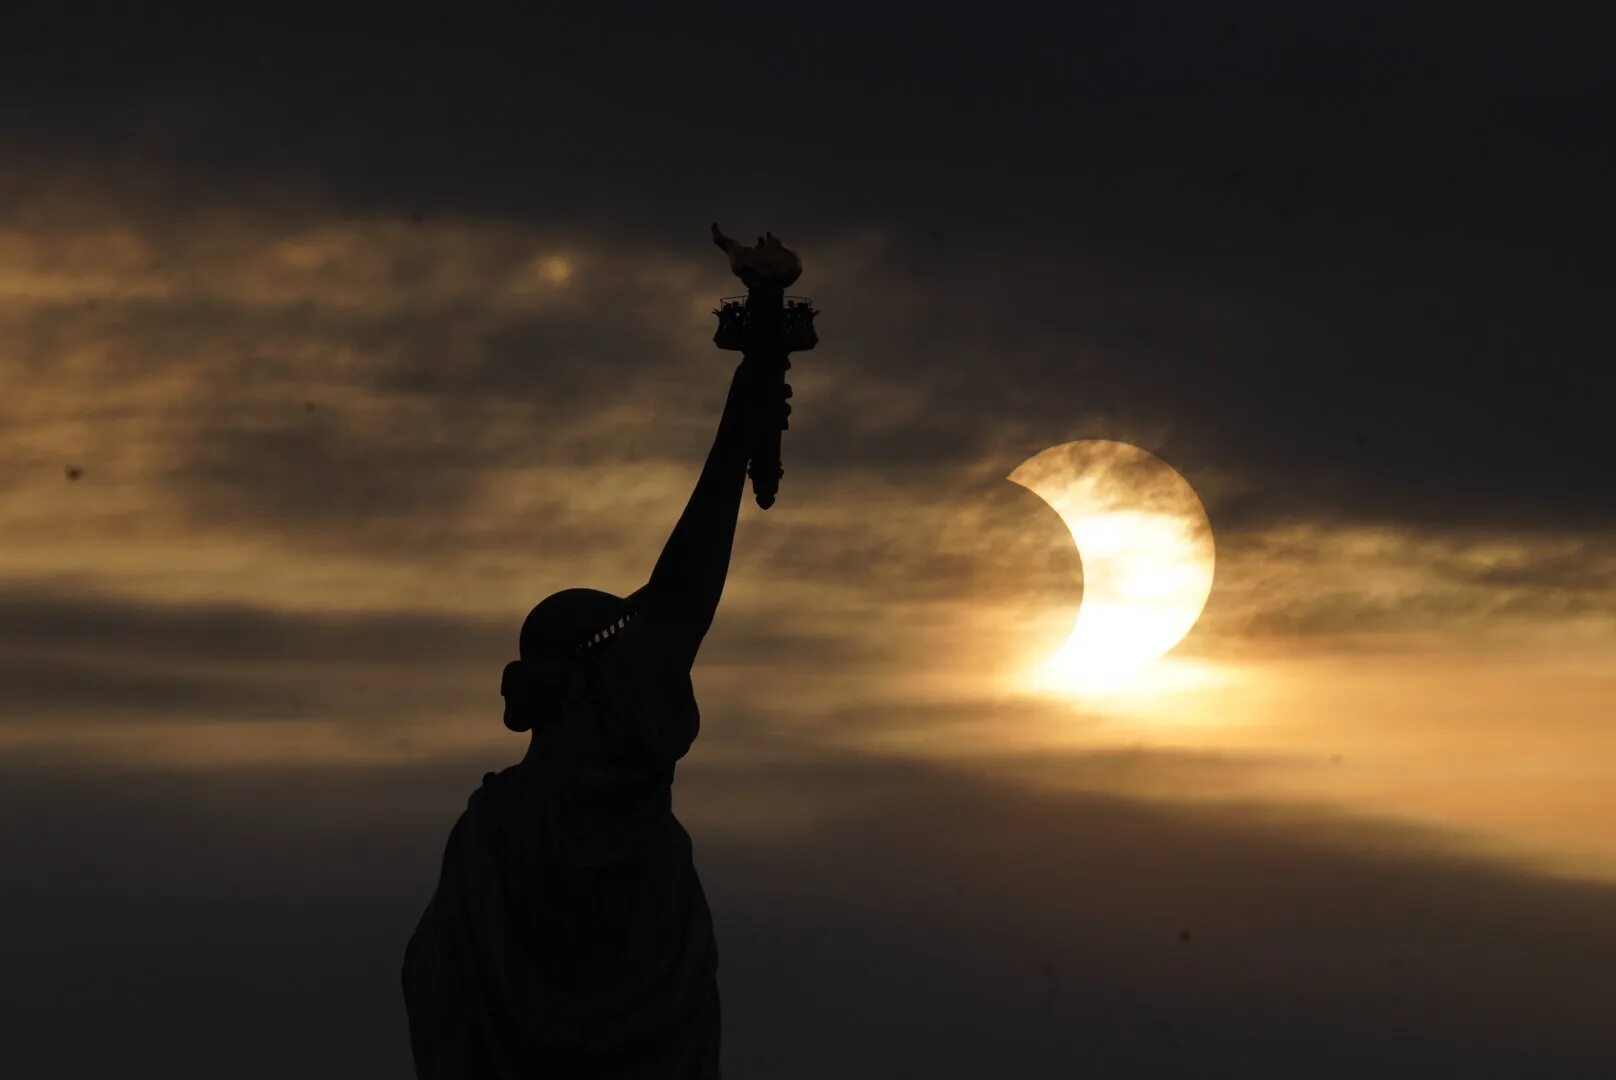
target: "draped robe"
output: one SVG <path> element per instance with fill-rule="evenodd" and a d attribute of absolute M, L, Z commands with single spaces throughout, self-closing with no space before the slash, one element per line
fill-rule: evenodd
<path fill-rule="evenodd" d="M 671 660 L 654 610 L 645 611 L 607 643 L 579 655 L 584 688 L 520 764 L 486 776 L 450 834 L 437 887 L 406 949 L 403 981 L 417 1074 L 424 1080 L 526 1080 L 533 1077 L 706 1078 L 718 1077 L 719 1005 L 716 982 L 717 954 L 709 910 L 693 864 L 690 838 L 671 811 L 674 766 L 695 739 L 700 724 L 687 665 Z"/>

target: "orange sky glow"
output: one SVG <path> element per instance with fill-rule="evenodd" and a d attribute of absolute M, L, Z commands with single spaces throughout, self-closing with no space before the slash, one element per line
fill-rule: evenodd
<path fill-rule="evenodd" d="M 112 761 L 208 768 L 267 762 L 409 762 L 456 754 L 493 763 L 517 750 L 498 724 L 497 675 L 526 606 L 568 584 L 629 591 L 643 580 L 694 476 L 724 381 L 709 329 L 711 299 L 730 290 L 720 263 L 695 242 L 688 258 L 470 219 L 426 223 L 232 214 L 174 227 L 80 196 L 39 193 L 0 238 L 0 463 L 9 482 L 0 498 L 0 578 L 13 596 L 88 603 L 79 632 L 18 638 L 27 663 L 73 670 L 75 681 L 211 687 L 179 716 L 165 694 L 63 702 L 19 691 L 0 726 L 0 754 L 95 753 Z M 730 590 L 697 676 L 715 745 L 833 748 L 965 761 L 1027 784 L 1114 789 L 1153 798 L 1334 810 L 1428 826 L 1456 848 L 1485 850 L 1553 872 L 1616 878 L 1615 576 L 1573 591 L 1537 588 L 1520 574 L 1546 561 L 1616 568 L 1616 546 L 1598 537 L 1547 533 L 1461 537 L 1398 527 L 1310 522 L 1219 532 L 1216 583 L 1196 629 L 1166 657 L 1104 692 L 1052 691 L 1028 675 L 1065 640 L 1081 597 L 1082 563 L 1050 507 L 1002 478 L 1039 446 L 1087 436 L 1081 402 L 1064 430 L 1030 431 L 1005 416 L 1003 448 L 949 474 L 916 480 L 863 470 L 791 469 L 779 508 L 744 512 Z M 628 320 L 661 357 L 633 379 L 599 380 L 550 408 L 554 383 L 442 405 L 468 349 L 509 322 L 594 307 Z M 890 237 L 868 232 L 820 241 L 810 277 L 827 315 L 826 348 L 798 364 L 796 404 L 803 427 L 833 410 L 876 424 L 913 407 L 901 386 L 858 367 L 859 292 Z M 216 618 L 280 628 L 236 650 L 167 631 Z M 1218 523 L 1220 501 L 1250 482 L 1181 463 Z M 386 645 L 391 620 L 424 626 L 441 651 L 400 639 L 411 658 L 403 675 Z M 428 365 L 416 377 L 409 326 L 423 315 L 441 324 Z M 95 611 L 138 614 L 126 631 L 96 630 Z M 297 647 L 302 619 L 330 646 Z M 761 629 L 778 647 L 748 646 Z"/>

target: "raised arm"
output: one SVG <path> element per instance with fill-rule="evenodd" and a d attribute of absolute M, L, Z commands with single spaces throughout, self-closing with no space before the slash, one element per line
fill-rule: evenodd
<path fill-rule="evenodd" d="M 642 600 L 656 607 L 662 627 L 677 660 L 691 665 L 714 617 L 727 576 L 749 455 L 760 433 L 771 423 L 784 426 L 789 407 L 784 401 L 760 401 L 751 361 L 744 361 L 735 371 L 714 441 L 696 485 L 655 566 Z"/>

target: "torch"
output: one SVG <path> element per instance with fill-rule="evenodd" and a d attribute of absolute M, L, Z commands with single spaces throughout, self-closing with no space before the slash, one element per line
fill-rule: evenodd
<path fill-rule="evenodd" d="M 809 298 L 784 294 L 801 274 L 801 260 L 770 233 L 758 238 L 756 245 L 744 246 L 723 234 L 715 221 L 712 226 L 713 241 L 730 256 L 732 270 L 749 289 L 745 296 L 723 297 L 714 311 L 719 323 L 713 339 L 719 349 L 739 351 L 761 376 L 755 382 L 764 402 L 782 400 L 790 352 L 810 350 L 818 343 L 813 321 L 816 312 Z M 773 506 L 783 472 L 781 461 L 781 430 L 771 426 L 751 453 L 749 468 L 755 499 L 763 510 Z"/>

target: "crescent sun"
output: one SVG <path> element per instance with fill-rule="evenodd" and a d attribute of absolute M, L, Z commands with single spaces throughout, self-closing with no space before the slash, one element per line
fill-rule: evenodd
<path fill-rule="evenodd" d="M 1042 498 L 1061 518 L 1076 544 L 1083 571 L 1083 594 L 1069 638 L 1049 662 L 1049 672 L 1071 687 L 1079 687 L 1149 663 L 1175 647 L 1196 623 L 1211 591 L 1215 558 L 1213 535 L 1204 507 L 1189 483 L 1173 468 L 1142 448 L 1112 440 L 1078 440 L 1049 448 L 1023 462 L 1007 478 Z"/>

